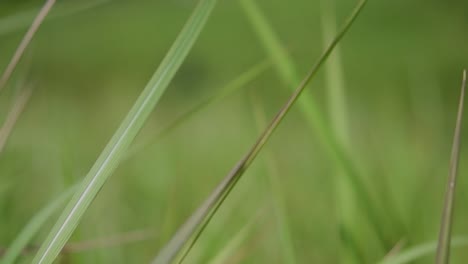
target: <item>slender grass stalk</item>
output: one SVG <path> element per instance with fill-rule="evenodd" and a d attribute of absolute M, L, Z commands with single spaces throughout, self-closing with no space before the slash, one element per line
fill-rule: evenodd
<path fill-rule="evenodd" d="M 32 23 L 30 27 L 23 38 L 15 52 L 7 67 L 0 78 L 0 92 L 1 92 L 9 80 L 17 65 L 31 41 L 37 31 L 47 15 L 54 5 L 56 1 L 54 0 L 47 0 L 46 2 Z"/>
<path fill-rule="evenodd" d="M 390 257 L 386 258 L 377 264 L 401 264 L 412 263 L 417 260 L 425 256 L 436 253 L 437 247 L 437 240 L 432 242 L 426 243 L 414 246 Z M 468 237 L 464 236 L 456 237 L 451 238 L 451 247 L 468 247 Z"/>
<path fill-rule="evenodd" d="M 443 211 L 436 256 L 436 264 L 444 264 L 449 263 L 450 253 L 451 232 L 453 219 L 453 212 L 455 191 L 457 179 L 460 155 L 461 141 L 461 134 L 463 115 L 466 84 L 466 70 L 464 70 L 460 97 L 455 130 L 455 134 L 453 140 L 452 152 L 451 156 L 449 176 L 445 197 L 445 202 Z"/>
<path fill-rule="evenodd" d="M 382 245 L 387 246 L 386 237 L 380 228 L 378 216 L 378 208 L 374 205 L 363 180 L 357 168 L 340 138 L 333 129 L 329 126 L 311 94 L 304 93 L 299 100 L 299 106 L 304 115 L 309 126 L 313 129 L 319 140 L 319 142 L 323 142 L 325 149 L 329 154 L 333 161 L 346 177 L 343 179 L 347 181 L 346 185 L 352 186 L 352 189 L 358 201 L 358 205 L 362 207 L 364 214 L 366 214 Z M 280 40 L 260 8 L 256 5 L 254 0 L 238 0 L 261 43 L 271 58 L 273 62 L 278 75 L 282 80 L 286 87 L 294 88 L 299 82 L 299 74 L 291 58 L 282 44 Z M 347 126 L 343 121 L 339 126 Z M 346 135 L 347 132 L 340 132 Z M 345 118 L 340 115 L 340 119 Z"/>
<path fill-rule="evenodd" d="M 16 260 L 25 249 L 26 247 L 34 237 L 55 212 L 57 212 L 62 206 L 72 195 L 76 190 L 78 186 L 77 183 L 69 188 L 56 198 L 54 199 L 30 219 L 30 220 L 20 232 L 15 239 L 8 248 L 5 254 L 0 262 L 2 264 L 9 264 L 16 263 Z"/>
<path fill-rule="evenodd" d="M 349 118 L 347 114 L 347 107 L 344 76 L 340 51 L 340 47 L 338 46 L 328 60 L 325 66 L 329 114 L 333 130 L 336 134 L 337 140 L 339 140 L 344 150 L 349 154 L 352 149 L 350 135 Z M 355 193 L 352 186 L 346 179 L 347 175 L 342 170 L 338 169 L 334 182 L 337 205 L 338 222 L 342 231 L 345 229 L 352 229 L 360 218 L 358 214 Z M 321 21 L 324 46 L 331 40 L 336 33 L 336 20 L 334 0 L 320 0 L 321 12 Z M 356 244 L 349 244 L 350 240 L 340 237 L 341 249 L 339 258 L 341 263 L 360 263 L 361 259 L 357 258 L 362 254 L 353 251 L 359 250 Z M 353 236 L 353 232 L 345 231 L 349 236 Z M 353 242 L 357 238 L 352 238 Z"/>
<path fill-rule="evenodd" d="M 340 142 L 343 148 L 348 151 L 351 149 L 349 118 L 347 114 L 346 89 L 340 47 L 338 46 L 328 60 L 324 66 L 326 75 L 328 103 L 331 122 L 337 138 Z M 321 17 L 324 45 L 330 42 L 336 33 L 336 20 L 334 2 L 333 0 L 321 0 Z"/>
<path fill-rule="evenodd" d="M 151 79 L 97 160 L 85 178 L 77 191 L 63 212 L 34 259 L 32 263 L 51 263 L 57 256 L 71 235 L 78 224 L 81 218 L 106 181 L 116 168 L 127 149 L 145 122 L 151 112 L 158 102 L 170 82 L 191 49 L 195 41 L 198 37 L 215 5 L 218 0 L 201 0 L 198 4 L 187 22 Z"/>
<path fill-rule="evenodd" d="M 188 243 L 188 247 L 181 259 L 186 255 L 197 240 L 214 214 L 221 205 L 229 193 L 254 160 L 262 148 L 270 138 L 274 131 L 297 100 L 311 80 L 316 74 L 335 47 L 345 34 L 353 23 L 364 6 L 367 0 L 361 0 L 358 4 L 342 28 L 339 33 L 327 48 L 297 88 L 276 115 L 266 129 L 265 129 L 256 142 L 246 154 L 231 170 L 218 185 L 204 202 L 190 217 L 160 252 L 152 263 L 171 263 L 184 247 Z"/>
<path fill-rule="evenodd" d="M 286 209 L 285 195 L 284 194 L 278 169 L 273 154 L 267 149 L 263 152 L 265 164 L 266 164 L 271 197 L 274 202 L 274 211 L 278 226 L 283 253 L 283 263 L 297 263 L 295 253 L 294 245 L 289 225 Z M 259 131 L 267 125 L 265 113 L 254 96 L 252 101 L 255 123 Z"/>
<path fill-rule="evenodd" d="M 252 67 L 231 81 L 218 91 L 197 104 L 173 121 L 153 138 L 132 147 L 124 158 L 125 160 L 132 157 L 144 149 L 151 146 L 183 124 L 198 113 L 212 105 L 213 105 L 219 102 L 236 91 L 244 87 L 251 82 L 261 74 L 265 72 L 271 66 L 271 62 L 266 60 L 256 64 Z"/>
<path fill-rule="evenodd" d="M 67 2 L 72 2 L 72 4 L 63 3 L 59 3 L 55 5 L 54 10 L 48 14 L 44 21 L 45 23 L 52 20 L 69 16 L 95 7 L 100 6 L 106 3 L 111 2 L 111 0 L 93 0 L 91 1 L 64 1 Z M 26 28 L 30 25 L 30 21 L 33 20 L 36 15 L 39 11 L 39 9 L 32 9 L 24 11 L 12 15 L 0 18 L 0 37 Z"/>
<path fill-rule="evenodd" d="M 4 123 L 0 129 L 0 154 L 2 153 L 9 137 L 22 112 L 27 104 L 32 93 L 32 87 L 25 87 L 20 93 L 15 100 L 13 105 L 7 115 L 6 119 Z"/>

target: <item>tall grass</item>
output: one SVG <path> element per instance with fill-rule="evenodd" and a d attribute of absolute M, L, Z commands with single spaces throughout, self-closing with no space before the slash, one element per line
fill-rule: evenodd
<path fill-rule="evenodd" d="M 51 263 L 57 256 L 71 235 L 78 224 L 81 218 L 108 178 L 114 171 L 132 141 L 161 97 L 190 50 L 203 28 L 217 1 L 215 0 L 201 0 L 195 9 L 179 35 L 149 82 L 142 92 L 132 108 L 127 115 L 79 187 L 76 193 L 66 207 L 34 259 L 32 263 Z"/>
<path fill-rule="evenodd" d="M 217 186 L 203 203 L 179 229 L 173 237 L 160 252 L 152 263 L 169 263 L 175 260 L 180 255 L 178 262 L 182 262 L 210 221 L 213 216 L 239 180 L 255 159 L 263 147 L 294 104 L 329 56 L 335 47 L 346 33 L 362 10 L 367 0 L 360 1 L 344 25 L 337 35 L 317 61 L 312 67 L 304 79 L 265 129 L 251 148 L 238 162 Z"/>
<path fill-rule="evenodd" d="M 330 113 L 331 126 L 325 121 L 325 117 L 318 107 L 313 97 L 309 94 L 303 94 L 299 102 L 302 111 L 305 115 L 306 120 L 325 147 L 337 168 L 337 176 L 335 181 L 337 185 L 336 193 L 337 195 L 340 221 L 341 239 L 353 251 L 351 257 L 361 262 L 355 235 L 350 231 L 358 213 L 356 207 L 360 207 L 362 213 L 366 214 L 372 228 L 384 247 L 388 246 L 387 237 L 380 228 L 378 216 L 378 209 L 372 200 L 357 166 L 353 161 L 347 121 L 343 74 L 340 67 L 339 50 L 334 52 L 326 65 L 327 88 Z M 278 74 L 287 86 L 292 87 L 297 71 L 292 60 L 265 16 L 255 2 L 250 0 L 245 0 L 240 2 L 259 39 L 274 61 Z M 324 33 L 324 41 L 327 42 L 333 34 L 334 28 L 332 9 L 328 0 L 327 3 L 322 3 L 322 21 Z"/>
<path fill-rule="evenodd" d="M 37 253 L 33 263 L 50 263 L 54 261 L 79 263 L 100 261 L 115 262 L 140 262 L 133 259 L 146 260 L 157 245 L 161 253 L 154 259 L 155 263 L 183 262 L 198 263 L 238 263 L 248 261 L 257 263 L 261 259 L 274 260 L 281 263 L 300 263 L 304 261 L 328 263 L 322 259 L 338 259 L 340 263 L 365 263 L 370 262 L 384 264 L 420 263 L 420 258 L 436 258 L 436 263 L 448 263 L 453 249 L 468 246 L 468 239 L 459 232 L 452 234 L 452 223 L 463 219 L 465 212 L 454 209 L 455 197 L 464 198 L 462 192 L 455 194 L 455 188 L 461 188 L 460 183 L 456 186 L 459 163 L 464 164 L 460 158 L 462 113 L 466 82 L 466 70 L 464 76 L 453 145 L 450 169 L 438 242 L 423 243 L 419 241 L 432 241 L 436 230 L 434 200 L 433 194 L 441 174 L 438 170 L 443 162 L 439 151 L 433 151 L 443 140 L 437 141 L 446 126 L 441 124 L 444 114 L 446 92 L 438 94 L 432 91 L 431 98 L 421 97 L 425 90 L 424 86 L 433 79 L 417 84 L 418 88 L 409 97 L 406 80 L 407 65 L 399 68 L 403 73 L 391 72 L 392 62 L 389 57 L 401 52 L 397 37 L 389 35 L 390 43 L 366 42 L 375 33 L 380 40 L 389 28 L 406 37 L 408 43 L 415 40 L 393 25 L 394 21 L 382 19 L 382 24 L 374 26 L 365 23 L 360 25 L 364 27 L 358 36 L 359 43 L 350 42 L 349 50 L 354 50 L 346 53 L 346 59 L 355 58 L 349 62 L 353 64 L 359 62 L 360 70 L 346 69 L 346 76 L 350 82 L 346 81 L 338 42 L 367 1 L 362 0 L 349 23 L 335 38 L 336 30 L 333 1 L 322 0 L 320 13 L 323 36 L 326 51 L 302 83 L 300 69 L 272 25 L 284 18 L 290 19 L 293 15 L 288 12 L 280 12 L 282 16 L 278 21 L 269 19 L 267 12 L 263 13 L 262 6 L 255 3 L 270 3 L 253 0 L 241 0 L 237 3 L 228 3 L 228 8 L 240 3 L 242 13 L 237 13 L 231 18 L 217 17 L 224 22 L 239 19 L 238 15 L 244 14 L 259 42 L 258 52 L 253 52 L 255 56 L 262 56 L 262 50 L 269 59 L 253 65 L 225 86 L 186 109 L 181 115 L 174 116 L 171 107 L 183 108 L 171 101 L 167 106 L 164 120 L 170 120 L 164 128 L 162 122 L 156 124 L 158 129 L 147 130 L 147 137 L 133 145 L 133 140 L 153 109 L 160 104 L 160 99 L 204 26 L 217 1 L 213 0 L 200 0 L 199 5 L 154 75 L 95 163 L 89 171 L 84 180 L 52 200 L 34 214 L 30 214 L 31 208 L 37 208 L 37 194 L 55 187 L 55 184 L 64 184 L 56 177 L 64 172 L 71 174 L 87 172 L 79 165 L 91 155 L 85 147 L 97 136 L 91 132 L 84 132 L 79 137 L 76 128 L 86 130 L 86 122 L 101 122 L 101 128 L 105 126 L 103 120 L 87 119 L 93 109 L 103 108 L 104 104 L 92 105 L 88 102 L 78 103 L 73 97 L 78 94 L 91 97 L 94 103 L 104 97 L 98 92 L 69 91 L 63 83 L 72 84 L 71 76 L 80 78 L 84 84 L 112 82 L 112 98 L 122 98 L 128 94 L 121 83 L 132 82 L 131 72 L 124 76 L 118 76 L 114 73 L 115 68 L 108 68 L 110 61 L 103 63 L 102 59 L 118 53 L 117 61 L 128 59 L 141 60 L 135 54 L 126 52 L 135 52 L 131 45 L 151 46 L 152 51 L 163 42 L 161 38 L 153 43 L 148 36 L 146 44 L 129 37 L 125 40 L 133 44 L 124 43 L 127 50 L 122 52 L 121 43 L 114 42 L 105 55 L 100 54 L 93 59 L 93 65 L 107 67 L 101 72 L 79 72 L 85 67 L 75 60 L 82 54 L 68 54 L 69 49 L 81 48 L 67 45 L 62 46 L 49 59 L 49 44 L 49 40 L 39 39 L 37 47 L 40 52 L 33 55 L 40 59 L 33 62 L 38 66 L 35 87 L 34 98 L 31 97 L 31 91 L 28 85 L 13 97 L 10 89 L 3 89 L 2 99 L 4 112 L 0 119 L 5 121 L 0 129 L 0 158 L 1 163 L 0 190 L 0 214 L 1 224 L 0 264 L 18 263 L 28 259 Z M 251 119 L 255 119 L 256 133 L 260 134 L 257 141 L 224 178 L 214 191 L 207 194 L 208 198 L 188 219 L 167 244 L 159 247 L 168 237 L 182 216 L 186 218 L 187 208 L 196 199 L 200 189 L 206 188 L 207 175 L 197 174 L 192 167 L 205 169 L 210 173 L 218 169 L 229 158 L 231 146 L 242 144 L 242 138 L 224 144 L 215 158 L 202 165 L 196 158 L 203 154 L 214 155 L 210 148 L 220 140 L 213 138 L 213 134 L 223 138 L 225 133 L 211 133 L 217 129 L 211 120 L 205 123 L 187 121 L 205 109 L 217 103 L 226 103 L 222 100 L 240 89 L 254 87 L 250 83 L 272 67 L 284 87 L 293 89 L 293 94 L 273 119 L 268 124 L 261 105 L 253 98 L 252 107 L 233 113 L 227 104 L 220 106 L 214 116 L 222 119 L 223 124 L 232 126 L 233 122 L 218 113 L 226 112 L 254 126 Z M 101 228 L 115 233 L 112 228 L 127 228 L 135 223 L 144 223 L 152 228 L 104 238 L 92 239 L 77 235 L 75 231 L 85 213 L 94 213 L 93 208 L 89 208 L 101 189 L 117 167 L 143 149 L 149 147 L 155 147 L 132 161 L 136 162 L 122 169 L 123 176 L 129 175 L 138 176 L 138 179 L 125 178 L 125 182 L 107 190 L 111 191 L 111 201 L 106 200 L 106 210 L 112 210 L 112 220 L 108 214 L 102 216 L 100 210 L 88 220 L 91 225 L 84 226 L 83 233 L 92 233 L 94 237 L 100 237 Z M 283 171 L 287 162 L 297 162 L 296 155 L 301 155 L 299 159 L 311 159 L 300 154 L 308 145 L 291 145 L 289 141 L 294 144 L 298 138 L 278 138 L 286 148 L 275 154 L 272 149 L 264 148 L 286 116 L 288 112 L 297 103 L 305 122 L 284 124 L 294 131 L 293 135 L 306 135 L 316 137 L 319 144 L 323 144 L 324 153 L 312 152 L 323 158 L 330 158 L 331 162 L 322 164 L 304 164 Z M 227 60 L 218 58 L 219 54 L 211 50 L 219 48 L 217 41 L 213 46 L 203 50 L 203 56 L 196 58 L 192 62 L 179 77 L 181 93 L 168 95 L 170 100 L 189 100 L 193 95 L 184 93 L 197 85 L 191 86 L 194 77 L 203 85 L 217 78 L 218 71 L 211 72 L 213 67 L 217 67 Z M 26 29 L 40 10 L 35 9 L 15 15 L 0 18 L 0 38 L 13 37 L 2 44 L 8 45 L 8 41 L 14 41 L 21 33 L 4 36 L 21 29 Z M 67 3 L 58 1 L 54 8 L 43 17 L 41 23 L 111 1 L 111 0 L 94 0 L 77 3 Z M 364 148 L 368 147 L 373 151 L 366 154 L 375 156 L 368 161 L 368 167 L 378 179 L 378 194 L 374 196 L 374 190 L 368 188 L 371 179 L 365 180 L 356 161 L 363 158 L 354 147 Z M 237 193 L 243 186 L 237 186 L 244 174 L 258 157 L 261 175 L 268 177 L 247 189 L 241 189 L 246 193 Z M 272 208 L 268 205 L 268 215 L 259 215 L 260 207 L 255 205 L 254 212 L 247 217 L 247 221 L 233 221 L 244 217 L 244 210 L 252 209 L 251 197 L 263 197 L 264 193 Z M 92 14 L 86 17 L 86 22 L 90 18 L 111 24 L 123 18 L 118 12 L 124 10 L 116 3 L 115 10 L 107 10 L 102 14 Z M 323 94 L 302 92 L 319 69 L 324 73 L 325 81 Z M 353 84 L 358 79 L 361 87 L 353 86 L 352 96 L 357 99 L 352 106 L 356 132 L 351 138 L 350 117 L 348 110 L 349 96 L 346 86 Z M 72 28 L 81 34 L 82 23 L 50 26 L 49 35 L 57 40 L 62 38 L 60 30 Z M 4 79 L 4 88 L 15 78 L 19 70 L 15 69 L 23 64 L 22 58 L 15 55 L 7 71 L 9 77 Z M 382 54 L 378 64 L 366 65 L 366 60 L 373 60 L 369 55 L 382 49 L 374 44 L 392 45 L 391 55 Z M 210 28 L 237 37 L 236 30 L 242 30 L 242 34 L 249 34 L 242 20 L 237 29 L 223 23 Z M 437 82 L 447 67 L 455 67 L 452 61 L 443 63 L 439 60 L 434 62 L 432 74 Z M 401 212 L 397 210 L 409 210 L 403 216 L 410 227 L 404 234 L 398 233 L 398 237 L 393 236 L 400 227 L 395 218 Z M 236 67 L 237 60 L 245 67 L 245 59 L 250 60 L 249 51 L 239 53 L 239 59 L 229 61 L 228 70 Z M 43 123 L 41 118 L 47 119 L 50 112 L 57 118 L 66 118 L 74 125 L 70 128 L 55 119 L 50 123 Z M 52 217 L 68 202 L 53 230 L 48 233 L 45 227 L 51 221 L 56 221 Z M 337 241 L 336 233 L 331 234 L 324 229 L 332 227 L 333 231 L 337 231 L 335 220 L 330 214 L 335 215 L 334 209 L 338 209 L 339 229 L 341 241 Z M 184 8 L 190 6 L 186 1 L 176 1 L 166 6 L 171 10 L 176 9 L 182 13 Z M 62 71 L 56 68 L 72 62 L 78 71 L 69 71 L 69 75 L 59 76 Z M 289 182 L 290 176 L 297 171 L 312 176 L 321 174 L 326 177 L 302 178 Z M 33 99 L 23 122 L 13 129 L 29 98 Z M 73 108 L 89 107 L 85 111 L 74 109 L 76 115 L 69 115 L 68 108 L 63 106 L 67 99 L 73 102 Z M 189 136 L 201 136 L 207 143 L 196 142 L 191 138 L 178 138 L 178 132 L 189 132 Z M 229 210 L 227 214 L 217 209 L 228 209 L 230 201 L 223 202 L 231 195 L 235 195 L 237 207 Z M 63 148 L 68 149 L 65 145 L 71 139 L 84 146 L 73 147 L 73 153 L 63 153 Z M 148 15 L 152 12 L 141 11 L 142 4 L 132 5 L 133 16 Z M 382 245 L 387 251 L 400 238 L 404 243 L 398 244 L 380 262 Z M 319 184 L 329 184 L 331 178 L 325 176 L 333 176 L 332 182 L 337 185 L 332 195 Z M 144 244 L 134 246 L 126 244 L 153 238 L 153 229 L 157 229 L 157 238 Z M 270 90 L 261 99 L 267 101 L 284 93 Z M 123 31 L 119 28 L 104 37 L 114 41 Z M 374 84 L 381 84 L 377 72 L 391 77 L 377 89 Z M 241 133 L 240 137 L 244 136 L 245 127 L 239 125 L 227 133 Z M 146 30 L 139 23 L 125 25 L 135 31 Z M 436 181 L 421 180 L 419 175 L 438 175 Z M 306 193 L 298 193 L 296 189 L 285 189 L 299 183 L 301 188 L 308 189 Z M 466 253 L 458 250 L 452 261 L 460 260 L 460 256 L 465 257 Z M 173 182 L 172 172 L 183 175 L 188 172 L 184 177 Z M 121 110 L 113 108 L 101 116 L 113 118 L 112 112 Z M 164 29 L 159 32 L 162 36 L 170 31 L 171 26 L 164 24 Z M 37 239 L 42 239 L 41 234 L 46 234 L 47 238 L 44 244 L 38 244 Z M 80 36 L 79 39 L 88 43 L 95 41 L 94 37 L 84 38 Z M 313 38 L 300 36 L 303 43 L 313 42 Z M 62 127 L 66 129 L 66 140 L 60 140 Z M 394 199 L 399 202 L 399 208 L 390 208 Z M 419 68 L 421 75 L 427 75 L 427 67 Z M 178 14 L 166 12 L 168 21 Z M 374 104 L 386 104 L 381 108 L 366 107 Z M 27 45 L 17 51 L 21 55 L 28 49 Z M 73 233 L 76 243 L 66 242 Z M 409 57 L 409 61 L 419 61 L 421 55 L 415 55 L 416 59 Z M 268 233 L 269 242 L 263 241 L 263 233 Z M 331 238 L 334 244 L 329 247 L 323 247 Z M 150 163 L 162 156 L 164 160 L 155 164 Z M 319 200 L 323 194 L 334 199 Z M 377 16 L 368 16 L 368 21 L 374 22 Z M 433 164 L 428 163 L 426 155 L 431 155 Z M 320 208 L 308 205 L 312 202 L 320 204 Z M 384 174 L 393 175 L 386 180 L 381 178 Z M 161 148 L 165 143 L 172 144 L 169 148 Z M 382 98 L 382 93 L 396 97 Z M 301 3 L 305 6 L 316 7 L 311 3 Z M 418 52 L 424 53 L 424 47 L 418 47 Z M 443 61 L 450 59 L 449 55 L 443 55 Z M 54 131 L 50 133 L 48 125 L 54 126 Z M 134 174 L 146 174 L 155 178 L 135 175 Z M 298 32 L 297 28 L 287 28 L 293 32 Z M 5 54 L 5 64 L 11 55 Z M 366 142 L 366 132 L 372 139 Z M 231 58 L 238 54 L 224 54 Z M 321 109 L 322 101 L 328 108 Z M 246 258 L 253 252 L 252 260 Z M 271 80 L 261 80 L 272 83 L 277 79 Z M 304 131 L 297 131 L 302 124 Z M 375 243 L 375 235 L 381 243 Z M 44 160 L 45 153 L 51 158 Z M 412 135 L 418 139 L 405 138 Z M 423 191 L 426 195 L 421 195 L 417 190 Z M 251 48 L 253 43 L 244 43 Z M 383 31 L 372 31 L 381 27 Z M 409 109 L 417 115 L 407 113 Z M 384 150 L 392 144 L 390 151 Z M 13 99 L 9 109 L 10 102 L 6 98 Z M 55 102 L 57 108 L 50 108 Z M 408 127 L 403 122 L 411 122 Z M 378 66 L 379 70 L 369 69 Z M 115 245 L 122 247 L 114 250 Z M 408 8 L 412 4 L 402 5 Z M 209 37 L 218 38 L 218 34 Z M 411 66 L 420 66 L 417 62 Z M 202 152 L 198 152 L 198 148 L 203 148 Z M 110 225 L 105 221 L 114 221 Z M 446 15 L 441 7 L 441 14 Z M 412 48 L 405 43 L 405 48 Z M 314 187 L 319 192 L 311 191 Z M 198 153 L 195 158 L 193 150 Z M 170 194 L 166 199 L 164 193 Z M 398 144 L 402 138 L 404 143 Z M 171 190 L 166 192 L 166 186 Z M 17 225 L 26 222 L 24 226 Z M 75 120 L 74 117 L 84 118 Z M 51 161 L 51 165 L 44 161 Z M 421 174 L 414 173 L 421 170 Z M 415 201 L 404 200 L 410 198 Z M 308 185 L 313 180 L 314 184 Z M 191 66 L 195 68 L 193 73 Z"/>

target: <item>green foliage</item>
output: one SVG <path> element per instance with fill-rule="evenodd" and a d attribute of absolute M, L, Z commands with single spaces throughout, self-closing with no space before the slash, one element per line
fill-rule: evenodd
<path fill-rule="evenodd" d="M 348 263 L 343 247 L 357 263 L 433 263 L 437 245 L 437 239 L 449 160 L 453 121 L 456 112 L 459 71 L 466 66 L 466 1 L 456 0 L 449 3 L 395 0 L 370 2 L 352 30 L 334 51 L 315 77 L 308 91 L 303 92 L 260 154 L 236 184 L 230 184 L 222 203 L 215 204 L 207 216 L 209 220 L 215 209 L 219 209 L 209 222 L 204 217 L 178 256 L 188 263 Z M 331 40 L 335 21 L 340 24 L 356 1 L 321 1 L 294 1 L 242 0 L 221 1 L 182 65 L 156 101 L 157 111 L 144 111 L 145 122 L 135 122 L 135 144 L 125 140 L 95 186 L 99 194 L 90 202 L 55 262 L 71 263 L 148 263 L 213 189 L 221 178 L 266 126 L 261 119 L 271 119 L 312 63 Z M 198 1 L 132 1 L 84 0 L 80 1 L 58 1 L 40 27 L 0 96 L 0 125 L 3 129 L 14 123 L 0 155 L 0 258 L 8 263 L 29 263 L 38 251 L 56 220 L 53 216 L 69 198 L 52 198 L 72 182 L 81 182 L 160 63 Z M 0 1 L 0 74 L 4 71 L 44 0 Z M 454 202 L 450 232 L 445 232 L 444 249 L 451 244 L 450 263 L 466 263 L 466 241 L 468 212 L 462 203 Z M 462 149 L 455 201 L 466 200 L 467 187 L 464 166 L 468 157 Z M 20 93 L 31 86 L 35 88 L 17 119 L 10 118 Z M 145 230 L 139 234 L 152 234 L 137 243 L 119 243 L 119 234 L 129 234 L 131 230 Z M 340 178 L 349 191 L 335 188 Z M 108 241 L 105 247 L 98 246 L 91 241 Z M 88 245 L 78 250 L 69 250 L 76 245 Z"/>

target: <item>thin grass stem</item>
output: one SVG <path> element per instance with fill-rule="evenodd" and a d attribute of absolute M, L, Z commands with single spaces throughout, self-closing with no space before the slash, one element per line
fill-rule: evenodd
<path fill-rule="evenodd" d="M 454 137 L 453 142 L 448 183 L 445 196 L 445 200 L 438 242 L 436 258 L 436 264 L 445 264 L 449 263 L 450 255 L 451 229 L 452 231 L 453 213 L 455 191 L 457 180 L 460 155 L 462 122 L 463 118 L 464 102 L 466 83 L 466 70 L 464 70 L 463 75 L 460 99 L 459 103 Z"/>
<path fill-rule="evenodd" d="M 31 96 L 32 92 L 32 87 L 27 87 L 22 89 L 22 90 L 15 100 L 13 105 L 7 115 L 6 119 L 4 123 L 0 129 L 0 154 L 2 153 L 9 137 L 10 137 L 12 131 L 20 116 L 27 104 Z"/>
<path fill-rule="evenodd" d="M 301 83 L 289 98 L 260 136 L 256 142 L 246 154 L 233 168 L 224 178 L 205 201 L 190 217 L 160 252 L 152 263 L 171 263 L 184 247 L 188 243 L 187 249 L 183 254 L 183 256 L 187 254 L 193 246 L 217 210 L 235 185 L 254 160 L 262 148 L 270 138 L 273 133 L 302 93 L 312 79 L 316 74 L 336 46 L 351 26 L 364 6 L 367 0 L 361 0 L 358 4 L 335 38 L 327 48 L 309 72 Z"/>
<path fill-rule="evenodd" d="M 13 56 L 2 75 L 0 78 L 0 92 L 1 92 L 9 80 L 26 49 L 30 43 L 42 23 L 56 2 L 55 0 L 47 0 L 46 2 L 35 18 L 30 27 L 23 38 L 16 50 Z"/>
<path fill-rule="evenodd" d="M 323 143 L 326 150 L 332 159 L 336 166 L 346 177 L 342 177 L 347 181 L 343 185 L 350 186 L 356 196 L 357 203 L 363 210 L 366 215 L 380 242 L 384 247 L 389 246 L 386 240 L 386 236 L 383 232 L 380 227 L 378 215 L 378 209 L 373 203 L 369 193 L 356 164 L 354 162 L 341 139 L 326 121 L 324 116 L 319 108 L 312 95 L 308 93 L 303 93 L 298 101 L 299 108 L 305 116 L 307 123 L 314 131 L 317 136 L 319 142 Z M 288 54 L 277 35 L 274 31 L 268 20 L 254 0 L 240 0 L 239 2 L 261 43 L 269 55 L 273 62 L 278 75 L 286 87 L 293 89 L 299 82 L 298 72 L 292 59 Z M 344 134 L 347 132 L 339 132 L 338 133 Z M 344 118 L 340 115 L 340 119 Z"/>

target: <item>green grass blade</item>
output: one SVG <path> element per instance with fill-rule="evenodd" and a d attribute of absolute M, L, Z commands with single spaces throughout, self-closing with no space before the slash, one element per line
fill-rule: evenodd
<path fill-rule="evenodd" d="M 300 83 L 300 76 L 294 64 L 288 54 L 286 49 L 282 45 L 278 37 L 273 31 L 267 20 L 253 0 L 240 0 L 239 3 L 240 3 L 250 22 L 268 54 L 272 60 L 275 68 L 281 79 L 287 87 L 293 89 Z"/>
<path fill-rule="evenodd" d="M 236 78 L 231 81 L 217 92 L 204 100 L 200 102 L 176 119 L 169 125 L 162 130 L 155 138 L 136 145 L 129 150 L 128 154 L 125 155 L 124 159 L 129 159 L 141 150 L 154 144 L 160 139 L 177 128 L 196 114 L 212 105 L 217 103 L 236 91 L 244 87 L 251 82 L 261 74 L 265 72 L 271 66 L 271 62 L 267 61 L 259 62 Z"/>
<path fill-rule="evenodd" d="M 67 206 L 34 259 L 32 263 L 51 263 L 56 257 L 67 241 L 78 224 L 81 218 L 108 178 L 116 168 L 125 152 L 145 122 L 147 118 L 159 100 L 190 50 L 205 24 L 215 5 L 218 0 L 201 0 L 195 9 L 179 35 L 149 82 L 97 160 L 73 197 Z"/>
<path fill-rule="evenodd" d="M 31 23 L 31 22 L 39 11 L 39 9 L 32 9 L 30 10 L 22 11 L 13 15 L 0 18 L 0 37 L 27 28 Z M 73 3 L 59 3 L 55 6 L 53 11 L 45 18 L 44 22 L 64 17 L 90 9 L 101 5 L 109 2 L 112 0 L 94 0 L 90 1 L 68 1 Z"/>
<path fill-rule="evenodd" d="M 415 246 L 409 249 L 403 251 L 397 254 L 378 262 L 378 264 L 402 264 L 411 263 L 425 256 L 436 253 L 437 247 L 437 242 L 435 241 Z M 453 237 L 451 240 L 451 247 L 464 247 L 468 246 L 468 237 L 462 236 L 464 237 Z"/>
<path fill-rule="evenodd" d="M 73 186 L 69 188 L 59 196 L 50 202 L 47 206 L 42 209 L 34 216 L 31 219 L 26 225 L 20 232 L 15 239 L 8 248 L 5 254 L 0 262 L 2 264 L 10 264 L 15 263 L 17 259 L 26 247 L 43 226 L 50 218 L 54 213 L 58 211 L 61 207 L 71 196 L 75 191 L 77 189 L 77 185 L 73 185 Z"/>
<path fill-rule="evenodd" d="M 0 78 L 0 92 L 1 92 L 9 80 L 25 51 L 28 46 L 42 23 L 54 5 L 56 1 L 54 0 L 47 0 L 46 2 L 33 21 L 31 25 L 21 41 L 14 54 Z"/>
<path fill-rule="evenodd" d="M 161 251 L 156 258 L 153 263 L 170 263 L 183 248 L 189 242 L 188 248 L 184 254 L 184 257 L 201 234 L 212 217 L 232 189 L 243 174 L 249 167 L 265 144 L 270 138 L 274 131 L 297 100 L 308 84 L 316 74 L 335 47 L 348 30 L 364 6 L 367 1 L 363 0 L 357 6 L 339 33 L 327 48 L 322 55 L 287 101 L 260 136 L 256 142 L 247 153 L 224 178 L 205 201 L 192 215 L 177 232 L 165 247 Z M 190 239 L 193 235 L 194 239 Z"/>
<path fill-rule="evenodd" d="M 358 205 L 362 207 L 364 214 L 366 214 L 382 245 L 387 246 L 386 237 L 383 233 L 380 227 L 378 217 L 378 211 L 372 200 L 359 172 L 351 157 L 347 151 L 344 144 L 327 123 L 312 95 L 305 93 L 299 99 L 299 106 L 305 117 L 307 122 L 314 131 L 318 138 L 319 142 L 323 142 L 325 149 L 329 154 L 336 166 L 345 175 L 346 185 L 350 185 L 358 201 Z M 271 58 L 273 62 L 278 75 L 282 80 L 286 87 L 293 89 L 299 82 L 298 73 L 291 58 L 282 44 L 280 40 L 260 8 L 256 5 L 254 0 L 240 0 L 239 2 L 261 43 Z"/>
<path fill-rule="evenodd" d="M 348 122 L 346 97 L 344 76 L 343 71 L 340 51 L 340 47 L 338 46 L 325 64 L 325 70 L 329 115 L 331 122 L 332 128 L 345 151 L 351 154 L 352 147 L 350 137 L 350 130 Z M 346 179 L 347 175 L 341 170 L 337 168 L 334 183 L 336 200 L 338 211 L 338 222 L 340 226 L 341 234 L 345 232 L 350 236 L 354 236 L 353 232 L 345 231 L 345 229 L 352 229 L 360 218 L 352 185 Z M 336 33 L 336 18 L 334 5 L 335 1 L 331 0 L 320 0 L 323 42 L 325 46 L 330 41 Z M 360 263 L 363 259 L 359 259 L 360 251 L 356 244 L 351 242 L 357 239 L 340 237 L 341 246 L 339 255 L 340 262 L 345 263 Z"/>
<path fill-rule="evenodd" d="M 348 122 L 349 118 L 347 115 L 347 107 L 344 76 L 340 48 L 338 45 L 330 56 L 324 66 L 326 76 L 328 101 L 331 123 L 338 139 L 341 143 L 344 149 L 349 150 L 351 145 L 350 134 L 350 128 Z M 336 20 L 334 12 L 334 1 L 330 0 L 321 0 L 321 16 L 323 36 L 324 45 L 330 42 L 336 33 Z"/>
<path fill-rule="evenodd" d="M 466 84 L 466 70 L 464 70 L 461 91 L 460 99 L 457 116 L 455 132 L 453 142 L 448 183 L 445 198 L 445 202 L 443 211 L 436 257 L 436 264 L 444 264 L 449 263 L 450 253 L 451 231 L 452 227 L 453 215 L 454 199 L 459 165 L 461 141 L 461 134 L 463 115 Z"/>

